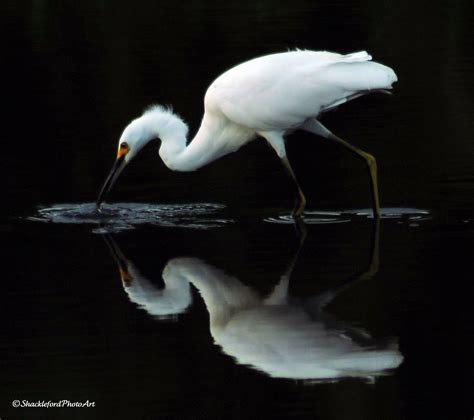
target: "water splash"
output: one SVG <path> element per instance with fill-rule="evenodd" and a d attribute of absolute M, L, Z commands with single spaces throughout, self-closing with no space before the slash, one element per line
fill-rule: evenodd
<path fill-rule="evenodd" d="M 104 205 L 101 212 L 97 211 L 95 203 L 81 203 L 79 204 L 58 204 L 48 207 L 40 207 L 35 215 L 25 218 L 29 221 L 62 224 L 77 224 L 94 225 L 93 233 L 111 233 L 133 229 L 141 225 L 148 225 L 166 227 L 175 227 L 195 229 L 204 229 L 220 227 L 233 223 L 232 219 L 227 218 L 221 213 L 225 206 L 217 204 L 205 203 L 179 204 L 156 205 L 144 203 L 117 203 Z"/>
<path fill-rule="evenodd" d="M 328 224 L 345 223 L 360 219 L 373 219 L 373 211 L 370 207 L 365 209 L 350 209 L 338 211 L 305 211 L 304 216 L 304 222 L 307 224 Z M 418 226 L 420 222 L 432 219 L 432 215 L 429 211 L 415 208 L 391 207 L 391 208 L 381 208 L 381 218 L 396 220 L 400 223 L 413 227 Z M 269 223 L 284 224 L 293 224 L 294 220 L 290 213 L 273 217 L 264 218 L 264 221 Z"/>

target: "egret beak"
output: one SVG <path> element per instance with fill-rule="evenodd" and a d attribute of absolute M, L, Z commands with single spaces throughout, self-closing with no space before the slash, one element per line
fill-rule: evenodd
<path fill-rule="evenodd" d="M 121 153 L 123 154 L 119 154 L 106 180 L 103 185 L 98 197 L 96 204 L 98 210 L 100 211 L 103 203 L 106 197 L 110 191 L 116 180 L 125 167 L 126 165 L 125 157 L 126 153 Z"/>

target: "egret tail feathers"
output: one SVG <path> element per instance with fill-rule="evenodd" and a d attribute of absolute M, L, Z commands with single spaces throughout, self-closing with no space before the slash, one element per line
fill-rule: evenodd
<path fill-rule="evenodd" d="M 343 56 L 345 62 L 357 62 L 368 61 L 372 60 L 372 56 L 365 51 L 360 51 L 358 52 L 351 53 Z"/>
<path fill-rule="evenodd" d="M 396 350 L 381 350 L 375 351 L 364 351 L 348 354 L 346 358 L 341 358 L 334 362 L 334 366 L 338 369 L 355 372 L 380 372 L 398 367 L 403 360 L 403 356 Z"/>
<path fill-rule="evenodd" d="M 390 95 L 394 94 L 387 89 L 392 89 L 391 85 L 390 87 L 389 87 L 385 89 L 378 89 L 366 90 L 358 92 L 355 93 L 345 98 L 343 98 L 325 107 L 321 110 L 321 112 L 325 112 L 335 110 L 341 105 L 347 102 L 360 97 L 363 96 L 373 93 L 381 93 Z"/>

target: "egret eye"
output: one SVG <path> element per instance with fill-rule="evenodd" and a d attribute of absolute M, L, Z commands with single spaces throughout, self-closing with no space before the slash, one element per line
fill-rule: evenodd
<path fill-rule="evenodd" d="M 117 153 L 117 159 L 123 158 L 129 153 L 130 149 L 128 144 L 129 143 L 123 142 L 121 143 L 120 144 Z"/>

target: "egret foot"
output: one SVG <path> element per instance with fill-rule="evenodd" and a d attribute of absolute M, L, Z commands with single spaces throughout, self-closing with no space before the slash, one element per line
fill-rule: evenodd
<path fill-rule="evenodd" d="M 306 199 L 302 191 L 299 189 L 297 193 L 296 202 L 295 201 L 295 206 L 292 212 L 292 216 L 295 218 L 300 218 L 303 216 L 305 207 L 306 207 Z"/>
<path fill-rule="evenodd" d="M 307 226 L 302 217 L 300 216 L 293 215 L 295 229 L 297 238 L 298 238 L 299 242 L 298 251 L 302 246 L 304 241 L 307 235 Z"/>
<path fill-rule="evenodd" d="M 371 186 L 373 201 L 373 206 L 374 216 L 378 219 L 381 215 L 379 199 L 378 188 L 377 165 L 376 160 L 374 156 L 368 153 L 359 150 L 361 156 L 366 160 L 370 175 L 371 179 Z"/>

